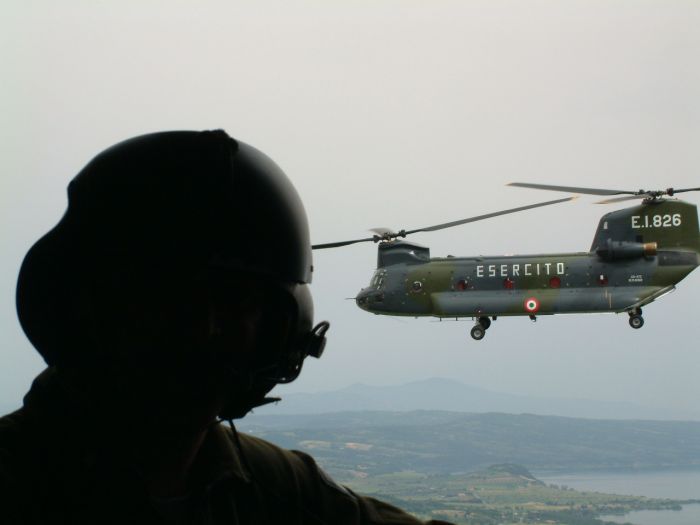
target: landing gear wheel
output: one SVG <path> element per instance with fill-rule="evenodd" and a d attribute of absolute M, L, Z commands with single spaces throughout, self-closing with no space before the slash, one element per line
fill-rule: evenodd
<path fill-rule="evenodd" d="M 629 323 L 632 328 L 637 329 L 641 328 L 644 324 L 643 316 L 639 315 L 630 315 Z"/>
<path fill-rule="evenodd" d="M 472 338 L 476 340 L 482 340 L 485 335 L 486 331 L 484 327 L 479 324 L 477 324 L 472 328 L 470 333 Z"/>
<path fill-rule="evenodd" d="M 488 330 L 490 328 L 491 324 L 491 320 L 487 317 L 479 317 L 478 319 L 478 323 L 482 326 L 484 330 Z"/>

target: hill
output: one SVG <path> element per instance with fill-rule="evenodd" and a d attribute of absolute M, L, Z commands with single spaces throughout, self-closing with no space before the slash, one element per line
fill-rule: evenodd
<path fill-rule="evenodd" d="M 516 415 L 495 413 L 475 414 L 441 411 L 420 411 L 402 412 L 368 411 L 291 416 L 253 415 L 240 422 L 240 429 L 290 448 L 308 451 L 335 476 L 348 477 L 351 470 L 374 475 L 392 472 L 413 471 L 444 474 L 473 471 L 495 463 L 524 465 L 533 470 L 546 471 L 618 470 L 672 468 L 700 468 L 700 422 L 596 420 L 522 414 Z"/>
<path fill-rule="evenodd" d="M 501 412 L 514 414 L 521 413 L 602 419 L 625 419 L 700 420 L 700 412 L 692 413 L 676 412 L 647 407 L 631 403 L 560 398 L 545 398 L 510 394 L 473 387 L 451 379 L 434 378 L 400 385 L 388 386 L 375 386 L 356 384 L 338 390 L 314 393 L 303 393 L 283 394 L 282 403 L 259 408 L 257 412 L 261 414 L 289 415 L 294 414 L 314 414 L 344 411 L 382 410 L 386 411 L 441 410 L 460 412 Z"/>

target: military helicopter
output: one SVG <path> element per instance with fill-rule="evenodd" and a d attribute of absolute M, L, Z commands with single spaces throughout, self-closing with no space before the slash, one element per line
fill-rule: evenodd
<path fill-rule="evenodd" d="M 700 235 L 696 205 L 670 198 L 679 192 L 700 191 L 700 188 L 627 191 L 512 182 L 510 186 L 613 197 L 599 203 L 612 203 L 641 198 L 639 205 L 605 214 L 600 220 L 589 252 L 505 256 L 431 257 L 429 247 L 398 239 L 415 233 L 435 231 L 489 218 L 568 201 L 576 197 L 554 200 L 432 226 L 410 230 L 375 229 L 373 237 L 314 245 L 313 249 L 335 248 L 361 242 L 378 243 L 377 267 L 369 285 L 361 290 L 355 298 L 357 305 L 368 312 L 394 316 L 431 316 L 443 319 L 473 318 L 476 322 L 471 329 L 471 338 L 482 340 L 494 320 L 501 316 L 529 316 L 534 322 L 538 315 L 573 313 L 628 312 L 630 326 L 635 329 L 643 327 L 642 307 L 674 290 L 676 285 L 700 264 Z"/>

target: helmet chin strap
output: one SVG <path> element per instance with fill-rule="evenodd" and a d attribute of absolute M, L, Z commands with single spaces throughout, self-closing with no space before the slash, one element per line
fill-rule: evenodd
<path fill-rule="evenodd" d="M 233 367 L 229 367 L 226 374 L 225 397 L 226 395 L 225 403 L 219 414 L 219 418 L 222 420 L 238 419 L 243 417 L 253 409 L 268 404 L 280 401 L 280 397 L 267 397 L 266 394 L 275 386 L 274 382 L 265 381 L 253 371 L 247 371 L 243 372 Z"/>
<path fill-rule="evenodd" d="M 280 401 L 280 397 L 265 397 L 267 393 L 278 384 L 287 384 L 295 380 L 300 374 L 305 359 L 308 355 L 319 359 L 323 353 L 326 342 L 325 334 L 331 325 L 326 321 L 322 321 L 300 338 L 299 342 L 291 352 L 285 352 L 277 362 L 251 370 L 242 370 L 234 366 L 226 367 L 227 371 L 226 402 L 220 414 L 221 420 L 227 420 L 241 418 L 253 409 L 268 404 Z"/>

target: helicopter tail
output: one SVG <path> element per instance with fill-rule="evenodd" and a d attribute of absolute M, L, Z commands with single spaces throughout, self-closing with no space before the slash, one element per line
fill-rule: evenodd
<path fill-rule="evenodd" d="M 637 206 L 605 214 L 601 219 L 592 244 L 591 251 L 597 252 L 605 258 L 624 258 L 655 254 L 657 250 L 683 251 L 700 253 L 700 232 L 698 224 L 697 206 L 683 201 L 658 199 Z"/>

